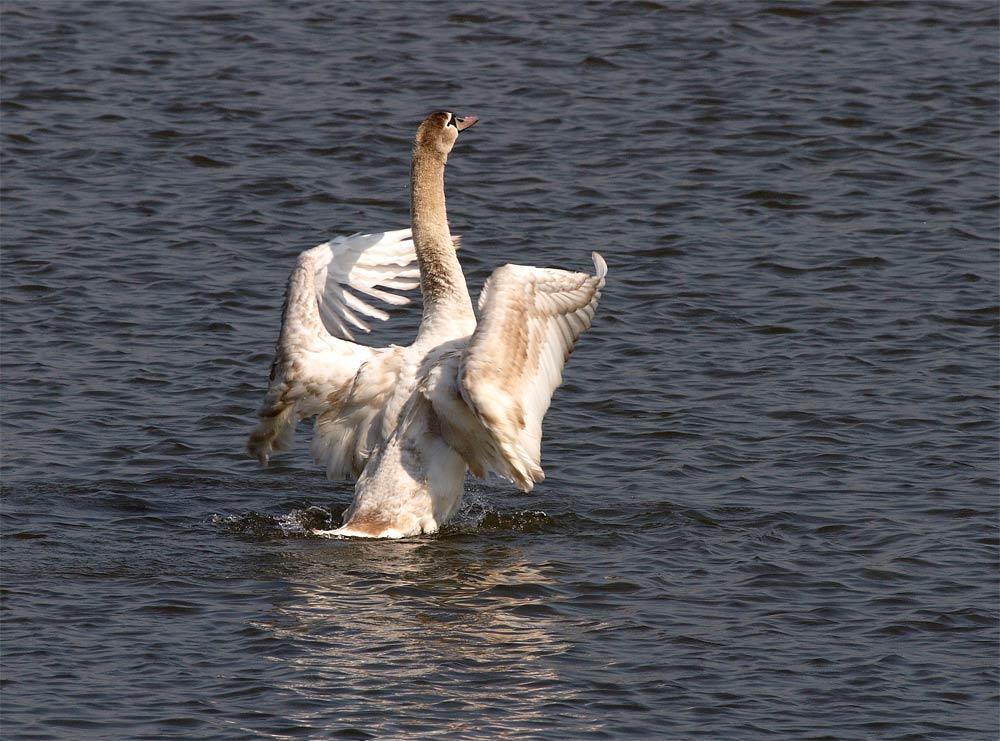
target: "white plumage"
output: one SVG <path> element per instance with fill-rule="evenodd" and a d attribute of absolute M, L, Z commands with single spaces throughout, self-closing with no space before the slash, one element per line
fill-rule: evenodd
<path fill-rule="evenodd" d="M 258 414 L 261 420 L 248 441 L 248 450 L 265 465 L 273 453 L 290 446 L 297 420 L 318 415 L 313 452 L 316 462 L 324 464 L 331 479 L 359 473 L 367 453 L 369 424 L 381 408 L 378 390 L 393 384 L 396 348 L 374 349 L 355 344 L 348 324 L 367 332 L 369 327 L 356 313 L 383 320 L 389 315 L 357 297 L 355 291 L 396 304 L 407 304 L 410 298 L 382 290 L 389 287 L 412 289 L 419 285 L 415 251 L 409 229 L 338 238 L 301 253 L 288 281 L 279 339 L 270 373 L 270 386 Z M 347 429 L 330 431 L 332 417 L 345 412 L 355 417 Z M 363 368 L 361 385 L 355 390 L 355 381 Z M 350 406 L 345 406 L 351 398 L 357 400 Z M 333 435 L 337 443 L 325 441 Z"/>
<path fill-rule="evenodd" d="M 444 214 L 443 177 L 438 205 L 432 176 L 421 190 L 419 161 L 422 132 L 433 124 L 432 135 L 449 138 L 447 152 L 457 135 L 452 114 L 434 114 L 420 129 L 414 154 L 414 219 L 423 208 L 431 225 L 414 238 L 409 229 L 341 237 L 302 253 L 288 283 L 280 335 L 259 422 L 248 442 L 248 450 L 262 462 L 289 445 L 298 419 L 316 417 L 311 453 L 331 479 L 356 478 L 356 494 L 342 527 L 326 534 L 398 538 L 436 530 L 458 509 L 466 470 L 484 478 L 491 470 L 526 492 L 545 477 L 541 466 L 542 421 L 569 354 L 594 316 L 607 271 L 605 260 L 593 252 L 596 275 L 516 265 L 499 267 L 486 283 L 479 300 L 479 322 L 475 322 Z M 425 299 L 422 340 L 407 347 L 370 348 L 353 343 L 355 331 L 369 332 L 371 319 L 386 320 L 390 314 L 371 303 L 406 304 L 410 298 L 394 291 L 409 291 L 421 285 Z"/>

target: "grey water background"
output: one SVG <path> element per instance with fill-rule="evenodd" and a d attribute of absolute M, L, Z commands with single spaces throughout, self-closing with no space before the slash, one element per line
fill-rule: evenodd
<path fill-rule="evenodd" d="M 992 2 L 831 1 L 492 3 L 2 1 L 2 41 L 2 683 L 0 729 L 4 738 L 433 738 L 984 739 L 997 737 L 997 5 Z M 309 460 L 305 425 L 295 449 L 261 470 L 241 450 L 266 384 L 285 280 L 297 253 L 336 234 L 406 226 L 410 138 L 423 116 L 440 107 L 482 118 L 458 143 L 448 170 L 449 213 L 473 293 L 496 265 L 512 262 L 589 270 L 591 249 L 604 254 L 611 274 L 595 323 L 574 353 L 546 421 L 542 461 L 549 478 L 528 496 L 498 481 L 469 483 L 462 514 L 440 534 L 390 543 L 310 538 L 307 527 L 335 520 L 353 496 L 350 484 L 328 482 Z M 373 344 L 408 341 L 419 305 L 372 335 Z"/>

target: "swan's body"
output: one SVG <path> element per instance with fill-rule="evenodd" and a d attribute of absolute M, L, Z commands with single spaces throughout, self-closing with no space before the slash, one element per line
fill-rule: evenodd
<path fill-rule="evenodd" d="M 459 132 L 476 121 L 438 112 L 420 126 L 413 151 L 411 229 L 336 239 L 301 254 L 289 282 L 269 389 L 259 412 L 260 422 L 248 440 L 248 450 L 265 464 L 272 453 L 289 445 L 298 419 L 316 416 L 312 453 L 331 479 L 357 479 L 355 498 L 340 528 L 322 534 L 374 537 L 400 537 L 436 531 L 459 507 L 466 470 L 484 478 L 491 470 L 528 492 L 545 477 L 540 466 L 541 423 L 569 354 L 594 315 L 606 273 L 605 261 L 593 253 L 597 275 L 511 265 L 496 269 L 480 293 L 478 325 L 447 222 L 443 180 L 445 162 Z M 369 331 L 359 314 L 385 320 L 387 314 L 354 296 L 347 288 L 396 305 L 409 299 L 384 289 L 409 290 L 420 285 L 424 303 L 422 322 L 414 343 L 407 347 L 371 348 L 354 343 L 350 327 Z"/>

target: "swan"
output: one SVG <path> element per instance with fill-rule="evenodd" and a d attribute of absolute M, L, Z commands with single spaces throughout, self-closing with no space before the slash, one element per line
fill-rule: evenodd
<path fill-rule="evenodd" d="M 265 465 L 273 454 L 289 447 L 298 420 L 315 417 L 311 454 L 331 480 L 355 479 L 355 497 L 338 529 L 314 532 L 318 535 L 397 538 L 437 531 L 459 509 L 466 471 L 484 479 L 492 471 L 527 492 L 544 478 L 540 457 L 542 419 L 561 380 L 563 364 L 594 317 L 608 268 L 598 253 L 591 254 L 596 274 L 516 265 L 497 267 L 485 284 L 478 299 L 478 323 L 447 220 L 444 183 L 446 161 L 461 132 L 476 123 L 476 117 L 436 111 L 420 125 L 414 141 L 411 170 L 411 229 L 339 237 L 301 253 L 287 282 L 279 337 L 257 426 L 248 439 L 247 451 Z M 410 300 L 403 293 L 419 287 L 423 302 L 422 321 L 412 345 L 375 348 L 355 343 L 354 331 L 370 332 L 368 320 L 389 318 L 372 300 L 398 306 Z"/>

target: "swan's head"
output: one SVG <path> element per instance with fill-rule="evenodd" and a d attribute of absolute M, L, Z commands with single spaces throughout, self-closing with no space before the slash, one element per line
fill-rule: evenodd
<path fill-rule="evenodd" d="M 461 118 L 450 112 L 440 111 L 432 114 L 422 123 L 418 130 L 415 141 L 416 146 L 420 149 L 433 151 L 446 158 L 455 143 L 460 132 L 476 123 L 478 119 L 472 116 Z"/>

